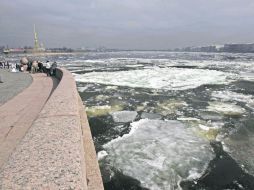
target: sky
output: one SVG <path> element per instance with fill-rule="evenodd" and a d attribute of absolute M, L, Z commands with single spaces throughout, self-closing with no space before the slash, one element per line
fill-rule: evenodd
<path fill-rule="evenodd" d="M 254 43 L 254 0 L 0 0 L 0 45 L 7 45 L 10 47 L 22 47 L 28 45 L 33 46 L 33 26 L 35 23 L 39 39 L 48 48 L 65 46 L 70 48 L 91 47 L 98 47 L 103 46 L 109 48 L 132 49 L 168 49 L 180 47 L 209 45 L 231 43 Z"/>

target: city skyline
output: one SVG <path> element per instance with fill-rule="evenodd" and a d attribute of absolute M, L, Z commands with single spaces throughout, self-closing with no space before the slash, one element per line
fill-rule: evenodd
<path fill-rule="evenodd" d="M 253 43 L 254 33 L 250 32 L 254 30 L 254 11 L 254 2 L 247 0 L 242 1 L 238 0 L 218 0 L 212 1 L 192 0 L 187 2 L 182 0 L 173 0 L 169 1 L 161 0 L 142 0 L 138 1 L 130 0 L 125 0 L 118 2 L 111 0 L 76 0 L 71 2 L 58 0 L 54 1 L 46 1 L 42 2 L 37 0 L 32 1 L 16 0 L 12 1 L 2 0 L 0 3 L 0 25 L 2 26 L 0 32 L 0 45 L 7 45 L 14 47 L 33 46 L 33 25 L 36 24 L 39 40 L 44 43 L 46 48 L 59 47 L 69 47 L 73 48 L 86 47 L 97 47 L 104 46 L 109 48 L 130 49 L 170 49 L 179 47 L 213 45 L 217 44 L 236 43 Z"/>

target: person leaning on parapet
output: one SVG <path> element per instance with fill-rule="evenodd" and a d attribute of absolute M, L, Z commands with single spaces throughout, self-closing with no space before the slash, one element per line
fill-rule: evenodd
<path fill-rule="evenodd" d="M 43 71 L 43 63 L 42 62 L 38 62 L 38 71 L 42 73 Z"/>
<path fill-rule="evenodd" d="M 44 64 L 42 61 L 42 71 L 43 73 L 47 73 L 46 66 L 46 61 Z"/>
<path fill-rule="evenodd" d="M 56 74 L 57 63 L 55 62 L 51 65 L 50 70 L 50 74 L 51 76 L 55 76 Z"/>
<path fill-rule="evenodd" d="M 20 70 L 23 71 L 27 71 L 28 69 L 28 65 L 29 61 L 27 57 L 23 57 L 22 59 L 21 57 L 20 63 L 21 67 Z"/>
<path fill-rule="evenodd" d="M 49 61 L 46 61 L 46 70 L 47 76 L 50 76 L 50 71 L 51 65 Z"/>
<path fill-rule="evenodd" d="M 37 61 L 33 61 L 32 63 L 32 67 L 31 71 L 32 73 L 36 73 L 38 69 L 38 62 Z"/>
<path fill-rule="evenodd" d="M 31 72 L 32 65 L 32 61 L 30 59 L 27 64 L 27 71 Z"/>

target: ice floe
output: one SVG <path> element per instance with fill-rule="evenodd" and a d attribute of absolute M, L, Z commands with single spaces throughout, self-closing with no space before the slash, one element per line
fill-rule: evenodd
<path fill-rule="evenodd" d="M 177 120 L 182 121 L 199 121 L 201 120 L 197 118 L 187 117 L 181 117 L 177 118 Z"/>
<path fill-rule="evenodd" d="M 232 81 L 227 78 L 235 76 L 233 74 L 227 73 L 221 71 L 200 69 L 192 69 L 170 68 L 163 68 L 153 67 L 155 68 L 140 70 L 123 71 L 109 72 L 93 72 L 75 76 L 75 79 L 80 82 L 85 82 L 106 84 L 111 85 L 124 86 L 146 88 L 158 89 L 175 90 L 181 90 L 192 89 L 205 84 L 223 84 Z"/>
<path fill-rule="evenodd" d="M 209 106 L 207 108 L 208 111 L 212 111 L 217 112 L 224 115 L 229 116 L 240 116 L 244 114 L 245 113 L 245 109 L 239 106 L 232 103 L 216 102 L 209 102 Z"/>
<path fill-rule="evenodd" d="M 106 115 L 110 113 L 110 112 L 119 111 L 123 109 L 124 108 L 120 105 L 111 105 L 113 106 L 107 105 L 104 105 L 100 106 L 96 106 L 86 107 L 86 112 L 89 117 L 92 117 Z"/>
<path fill-rule="evenodd" d="M 200 117 L 205 120 L 215 120 L 213 121 L 221 120 L 223 119 L 223 115 L 222 117 L 219 113 L 211 111 L 201 111 L 199 114 Z"/>
<path fill-rule="evenodd" d="M 77 88 L 79 92 L 83 92 L 89 88 L 85 87 L 77 87 Z"/>
<path fill-rule="evenodd" d="M 161 119 L 162 117 L 162 116 L 158 114 L 150 113 L 142 112 L 141 117 L 143 119 Z"/>
<path fill-rule="evenodd" d="M 101 151 L 97 153 L 97 157 L 99 161 L 100 160 L 107 156 L 109 154 L 105 151 Z"/>
<path fill-rule="evenodd" d="M 251 95 L 247 95 L 240 93 L 238 93 L 230 91 L 213 91 L 211 97 L 212 95 L 212 98 L 216 100 L 216 99 L 220 99 L 224 101 L 235 101 L 242 102 L 246 103 L 254 101 L 253 96 Z"/>
<path fill-rule="evenodd" d="M 220 131 L 220 130 L 224 124 L 223 122 L 212 122 L 209 120 L 208 122 L 206 121 L 201 120 L 197 118 L 189 118 L 181 117 L 176 119 L 182 122 L 186 124 L 185 125 L 191 128 L 195 134 L 199 136 L 208 140 L 215 140 Z"/>
<path fill-rule="evenodd" d="M 157 103 L 157 107 L 155 107 L 155 111 L 163 115 L 173 114 L 177 113 L 177 111 L 181 108 L 188 106 L 189 105 L 185 102 L 181 100 L 173 99 L 169 99 L 171 100 L 167 100 Z"/>
<path fill-rule="evenodd" d="M 130 122 L 134 121 L 134 120 L 136 117 L 138 113 L 135 111 L 120 111 L 116 112 L 112 112 L 111 115 L 113 118 L 114 122 L 120 123 L 119 122 L 125 123 L 126 122 Z"/>
<path fill-rule="evenodd" d="M 228 152 L 238 163 L 245 171 L 252 175 L 254 175 L 254 161 L 253 157 L 254 153 L 254 130 L 253 119 L 251 122 L 250 120 L 248 126 L 242 127 L 240 128 L 223 140 L 224 150 Z"/>
<path fill-rule="evenodd" d="M 85 86 L 79 86 L 77 87 L 79 92 L 84 92 L 93 86 L 94 85 L 88 84 Z"/>
<path fill-rule="evenodd" d="M 88 116 L 99 116 L 108 114 L 111 110 L 111 106 L 107 105 L 102 105 L 104 106 L 96 106 L 86 107 L 86 112 Z"/>
<path fill-rule="evenodd" d="M 125 65 L 125 67 L 135 68 L 139 67 L 143 67 L 143 65 L 141 64 L 135 64 L 131 65 Z"/>
<path fill-rule="evenodd" d="M 149 102 L 145 101 L 146 102 L 142 102 L 141 105 L 137 105 L 137 106 L 136 110 L 139 111 L 143 111 L 147 110 L 147 107 L 149 106 L 147 106 Z"/>
<path fill-rule="evenodd" d="M 117 90 L 118 88 L 118 86 L 106 86 L 106 88 L 104 89 L 109 90 Z"/>
<path fill-rule="evenodd" d="M 95 60 L 85 60 L 82 62 L 87 63 L 106 63 L 106 60 L 100 59 L 102 60 L 98 59 L 93 59 Z"/>
<path fill-rule="evenodd" d="M 95 98 L 95 100 L 100 101 L 104 101 L 110 98 L 109 96 L 103 95 L 97 95 Z"/>
<path fill-rule="evenodd" d="M 254 101 L 250 102 L 246 105 L 246 106 L 252 110 L 254 111 Z"/>
<path fill-rule="evenodd" d="M 240 79 L 247 81 L 254 82 L 254 72 L 241 72 L 240 75 Z"/>
<path fill-rule="evenodd" d="M 130 133 L 111 141 L 102 147 L 104 147 L 108 154 L 107 158 L 111 166 L 117 168 L 124 174 L 135 178 L 140 181 L 142 186 L 151 189 L 179 189 L 178 184 L 181 179 L 195 179 L 201 176 L 206 168 L 209 162 L 214 156 L 210 146 L 209 141 L 199 137 L 193 133 L 192 129 L 187 127 L 179 121 L 168 121 L 143 119 L 130 125 L 132 126 Z"/>

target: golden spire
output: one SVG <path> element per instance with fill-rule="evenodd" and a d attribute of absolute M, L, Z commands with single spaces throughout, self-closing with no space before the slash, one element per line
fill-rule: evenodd
<path fill-rule="evenodd" d="M 39 49 L 39 45 L 37 33 L 35 27 L 35 23 L 34 25 L 34 49 L 37 50 Z"/>

